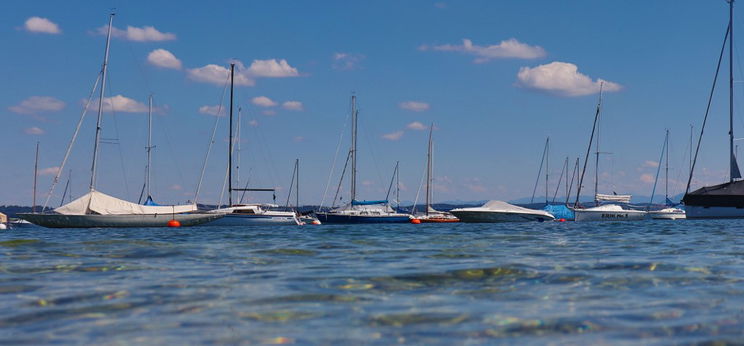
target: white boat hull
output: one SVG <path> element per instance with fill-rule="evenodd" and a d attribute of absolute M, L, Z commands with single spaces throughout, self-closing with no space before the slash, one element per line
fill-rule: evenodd
<path fill-rule="evenodd" d="M 684 210 L 676 208 L 671 209 L 665 209 L 647 212 L 648 216 L 652 219 L 663 220 L 669 220 L 686 219 L 686 213 Z"/>
<path fill-rule="evenodd" d="M 597 210 L 589 210 L 575 209 L 575 221 L 579 222 L 586 221 L 636 221 L 646 219 L 646 211 L 630 210 L 615 211 Z"/>
<path fill-rule="evenodd" d="M 180 222 L 181 226 L 193 226 L 221 218 L 222 214 L 199 213 L 181 214 L 153 214 L 131 215 L 74 215 L 29 213 L 27 214 L 19 214 L 20 217 L 32 223 L 43 227 L 54 228 L 122 228 L 145 227 L 167 227 L 169 221 L 174 219 Z"/>
<path fill-rule="evenodd" d="M 470 223 L 488 223 L 511 222 L 519 222 L 548 221 L 553 220 L 552 216 L 538 214 L 505 212 L 485 211 L 458 211 L 454 210 L 450 212 L 457 217 L 461 222 Z"/>
<path fill-rule="evenodd" d="M 691 206 L 685 206 L 686 215 L 688 219 L 711 219 L 734 218 L 744 218 L 744 208 L 728 207 L 713 207 Z"/>
<path fill-rule="evenodd" d="M 228 214 L 224 217 L 206 224 L 209 226 L 228 226 L 232 227 L 237 226 L 268 225 L 298 225 L 299 223 L 296 217 L 292 216 L 266 215 L 262 215 L 258 214 L 254 215 L 236 214 Z"/>

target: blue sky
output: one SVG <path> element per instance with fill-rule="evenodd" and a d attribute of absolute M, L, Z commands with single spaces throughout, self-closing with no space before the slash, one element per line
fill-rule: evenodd
<path fill-rule="evenodd" d="M 232 59 L 241 63 L 235 102 L 243 108 L 241 181 L 251 178 L 251 187 L 279 187 L 278 200 L 284 203 L 295 157 L 301 160 L 301 203 L 320 203 L 341 134 L 344 138 L 330 189 L 334 191 L 348 144 L 349 97 L 356 93 L 360 110 L 359 198 L 383 198 L 396 161 L 401 161 L 402 200 L 414 200 L 425 165 L 427 132 L 421 128 L 435 122 L 435 200 L 512 199 L 531 195 L 545 136 L 551 136 L 551 185 L 556 183 L 564 157 L 583 156 L 591 127 L 599 80 L 605 81 L 601 148 L 614 154 L 602 157 L 600 190 L 649 195 L 665 128 L 671 129 L 671 179 L 685 180 L 690 123 L 699 128 L 728 17 L 726 1 L 634 1 L 466 1 L 328 1 L 324 2 L 238 1 L 214 3 L 150 1 L 146 2 L 6 1 L 0 3 L 3 90 L 0 100 L 0 204 L 30 204 L 34 146 L 41 141 L 39 199 L 44 197 L 100 68 L 105 38 L 97 32 L 107 23 L 109 8 L 116 7 L 107 93 L 117 112 L 105 114 L 103 138 L 118 138 L 118 144 L 103 145 L 97 189 L 128 200 L 137 200 L 143 179 L 146 118 L 143 107 L 152 92 L 158 110 L 154 122 L 154 196 L 159 202 L 170 203 L 192 199 L 215 118 L 208 113 L 221 102 L 225 69 Z M 696 184 L 721 182 L 726 178 L 727 86 L 720 82 L 702 149 Z M 68 169 L 72 169 L 72 192 L 76 197 L 87 191 L 95 114 L 89 113 L 51 204 L 58 204 Z M 221 119 L 199 202 L 218 202 L 225 173 L 227 138 L 226 118 Z M 737 116 L 735 130 L 744 137 L 744 122 Z M 744 33 L 743 19 L 736 19 L 735 33 Z M 251 200 L 269 201 L 271 195 L 250 195 Z M 744 95 L 739 87 L 735 102 L 744 105 Z M 744 80 L 737 64 L 735 80 Z M 680 193 L 684 187 L 677 183 L 672 193 Z"/>

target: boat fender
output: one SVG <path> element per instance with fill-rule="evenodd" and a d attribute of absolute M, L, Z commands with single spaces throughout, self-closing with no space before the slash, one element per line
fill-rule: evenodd
<path fill-rule="evenodd" d="M 322 223 L 318 220 L 314 220 L 310 223 L 313 225 L 319 225 Z"/>
<path fill-rule="evenodd" d="M 411 221 L 409 221 L 413 224 L 421 224 L 421 220 L 419 219 L 411 219 Z"/>
<path fill-rule="evenodd" d="M 181 227 L 181 223 L 177 220 L 173 219 L 169 221 L 168 220 L 167 226 L 170 227 Z"/>

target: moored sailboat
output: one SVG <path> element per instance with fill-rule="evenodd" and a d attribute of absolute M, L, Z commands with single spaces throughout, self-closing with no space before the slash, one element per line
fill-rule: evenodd
<path fill-rule="evenodd" d="M 434 124 L 433 123 L 430 127 L 428 144 L 427 159 L 426 182 L 426 186 L 425 209 L 423 213 L 418 213 L 412 216 L 412 220 L 419 220 L 420 223 L 446 223 L 459 222 L 460 220 L 449 212 L 439 211 L 433 208 L 431 204 L 433 193 L 432 185 L 433 177 L 433 145 L 432 136 Z M 414 213 L 415 211 L 415 204 L 414 206 Z"/>
<path fill-rule="evenodd" d="M 668 188 L 669 182 L 668 178 L 669 166 L 669 131 L 667 128 L 666 132 L 664 144 L 662 148 L 662 158 L 666 157 L 665 166 L 665 189 L 664 206 L 666 207 L 659 210 L 648 210 L 647 213 L 651 219 L 664 219 L 669 220 L 686 219 L 686 214 L 685 210 L 675 207 L 668 195 Z M 652 188 L 651 198 L 649 202 L 649 206 L 653 204 L 653 199 L 661 167 L 660 163 L 657 168 L 657 171 L 653 189 Z"/>

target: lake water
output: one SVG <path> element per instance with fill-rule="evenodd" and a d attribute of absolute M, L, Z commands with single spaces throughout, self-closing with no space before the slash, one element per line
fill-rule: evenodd
<path fill-rule="evenodd" d="M 151 344 L 215 343 L 220 344 L 497 344 L 577 344 L 742 342 L 744 338 L 744 220 L 613 223 L 559 223 L 411 225 L 378 225 L 226 228 L 206 227 L 171 229 L 88 229 L 58 230 L 35 228 L 0 231 L 0 344 L 94 343 Z"/>

